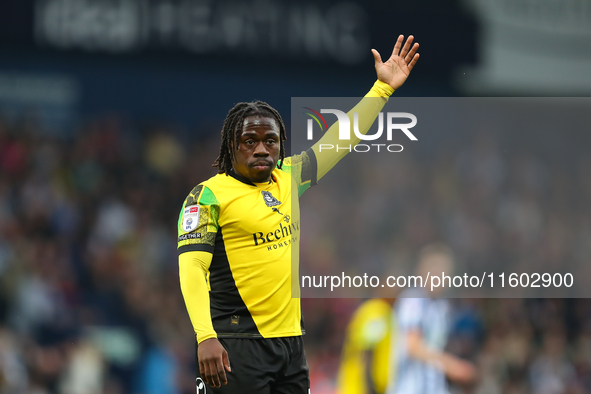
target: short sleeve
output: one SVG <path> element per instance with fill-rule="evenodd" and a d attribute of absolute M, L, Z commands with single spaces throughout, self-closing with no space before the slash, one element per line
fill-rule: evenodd
<path fill-rule="evenodd" d="M 312 149 L 308 149 L 300 154 L 291 156 L 284 159 L 281 169 L 285 172 L 290 173 L 295 180 L 298 188 L 298 196 L 300 196 L 309 188 L 317 184 L 317 166 L 316 157 Z"/>
<path fill-rule="evenodd" d="M 219 228 L 219 222 L 218 224 L 220 210 L 219 203 L 215 197 L 214 193 L 207 187 L 203 185 L 197 185 L 191 192 L 185 200 L 179 215 L 178 224 L 178 254 L 190 251 L 204 251 L 213 253 L 214 249 L 216 235 Z"/>

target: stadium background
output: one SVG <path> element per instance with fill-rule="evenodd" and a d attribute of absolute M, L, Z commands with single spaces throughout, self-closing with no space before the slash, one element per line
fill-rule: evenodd
<path fill-rule="evenodd" d="M 179 289 L 174 233 L 179 207 L 190 188 L 215 172 L 210 166 L 218 152 L 220 126 L 233 103 L 261 98 L 276 107 L 288 123 L 291 96 L 362 96 L 375 79 L 369 47 L 388 55 L 397 34 L 414 34 L 421 45 L 421 60 L 407 84 L 396 94 L 403 96 L 587 96 L 591 91 L 591 1 L 487 1 L 322 1 L 318 2 L 135 0 L 4 0 L 0 5 L 0 393 L 193 393 L 193 336 Z M 468 204 L 446 242 L 467 252 L 503 258 L 502 252 L 523 243 L 558 261 L 573 255 L 591 261 L 591 224 L 589 208 L 578 203 L 591 198 L 591 155 L 579 156 L 576 172 L 544 167 L 543 160 L 515 147 L 508 154 L 492 136 L 448 149 L 438 165 L 413 159 L 394 174 L 408 191 L 397 196 L 407 213 L 401 224 L 388 230 L 402 258 L 410 259 L 421 246 L 437 237 L 423 212 L 436 211 L 451 195 Z M 482 377 L 476 386 L 456 388 L 460 392 L 497 393 L 591 393 L 591 302 L 586 299 L 488 300 L 455 300 L 454 326 L 449 349 L 477 363 Z M 306 341 L 313 393 L 332 393 L 346 323 L 360 300 L 350 299 L 303 300 L 307 331 Z M 484 222 L 491 215 L 477 203 L 484 190 L 511 198 L 504 215 L 516 220 Z M 430 189 L 430 184 L 441 185 L 440 193 Z"/>

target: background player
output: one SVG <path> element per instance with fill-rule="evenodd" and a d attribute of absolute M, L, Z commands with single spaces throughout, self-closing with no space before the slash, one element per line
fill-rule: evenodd
<path fill-rule="evenodd" d="M 385 392 L 389 378 L 392 373 L 389 363 L 391 343 L 391 338 L 396 337 L 395 329 L 392 325 L 392 305 L 393 299 L 375 298 L 363 302 L 355 311 L 347 328 L 341 356 L 341 360 L 337 380 L 337 394 L 367 394 L 372 393 L 381 394 Z"/>
<path fill-rule="evenodd" d="M 397 329 L 398 340 L 393 348 L 393 360 L 392 365 L 396 366 L 396 378 L 392 381 L 386 393 L 391 394 L 448 394 L 446 377 L 457 382 L 469 382 L 475 378 L 476 370 L 472 364 L 444 351 L 449 333 L 449 315 L 450 307 L 447 300 L 440 298 L 437 292 L 428 293 L 422 288 L 408 288 L 401 293 L 395 306 L 396 316 L 392 323 Z M 453 256 L 451 251 L 445 244 L 432 244 L 423 248 L 419 255 L 417 274 L 425 278 L 428 272 L 432 274 L 443 272 L 450 275 L 453 270 Z"/>

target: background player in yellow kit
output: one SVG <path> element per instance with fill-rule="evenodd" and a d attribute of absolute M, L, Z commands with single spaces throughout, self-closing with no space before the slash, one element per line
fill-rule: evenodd
<path fill-rule="evenodd" d="M 178 221 L 178 240 L 180 283 L 187 309 L 197 337 L 197 390 L 205 390 L 205 383 L 212 387 L 214 393 L 309 393 L 309 379 L 302 338 L 304 332 L 299 299 L 291 297 L 292 246 L 296 257 L 299 246 L 299 205 L 295 193 L 299 196 L 323 177 L 347 152 L 319 152 L 319 145 L 338 141 L 338 124 L 332 126 L 316 145 L 299 155 L 285 158 L 286 130 L 280 115 L 265 102 L 238 103 L 229 113 L 223 127 L 220 154 L 215 164 L 219 169 L 218 174 L 195 187 L 184 202 Z M 359 112 L 359 130 L 366 133 L 391 94 L 404 83 L 419 57 L 411 35 L 403 46 L 404 36 L 399 36 L 391 56 L 385 63 L 377 51 L 372 50 L 378 79 L 368 94 L 348 113 Z"/>
<path fill-rule="evenodd" d="M 347 328 L 341 358 L 337 381 L 337 394 L 368 394 L 372 393 L 381 394 L 385 392 L 389 380 L 393 378 L 392 374 L 393 368 L 389 365 L 391 348 L 394 344 L 395 332 L 395 326 L 392 322 L 393 318 L 392 303 L 394 299 L 375 298 L 364 301 L 355 311 Z"/>

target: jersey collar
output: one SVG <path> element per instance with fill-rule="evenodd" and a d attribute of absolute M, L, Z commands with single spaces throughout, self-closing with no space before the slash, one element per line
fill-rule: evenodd
<path fill-rule="evenodd" d="M 252 186 L 258 187 L 257 185 L 252 182 L 247 178 L 235 172 L 233 168 L 229 171 L 229 175 L 235 179 L 245 184 Z M 271 180 L 267 184 L 271 184 L 274 179 L 272 173 L 271 176 Z"/>

